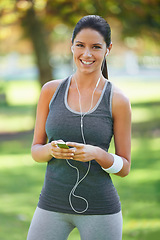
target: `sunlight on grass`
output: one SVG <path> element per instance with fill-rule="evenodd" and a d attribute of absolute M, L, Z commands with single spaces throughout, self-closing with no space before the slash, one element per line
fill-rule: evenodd
<path fill-rule="evenodd" d="M 153 199 L 157 197 L 155 195 L 154 198 L 151 196 L 150 195 L 152 193 L 154 194 L 154 191 L 150 193 L 150 194 L 148 193 L 147 192 L 147 188 L 144 189 L 146 190 L 143 189 L 137 193 L 134 191 L 136 190 L 135 188 L 133 193 L 132 191 L 130 198 L 129 198 L 126 200 L 123 199 L 122 206 L 122 210 L 125 221 L 127 218 L 127 222 L 131 220 L 132 219 L 136 219 L 140 221 L 142 219 L 150 220 L 159 219 L 159 220 L 159 224 L 160 222 L 159 215 L 160 217 L 160 211 L 158 201 L 158 199 Z M 148 191 L 149 193 L 150 191 L 150 189 L 148 189 Z"/>
<path fill-rule="evenodd" d="M 0 156 L 0 163 L 1 161 L 0 168 L 2 170 L 11 168 L 15 168 L 25 166 L 23 167 L 27 166 L 31 166 L 36 164 L 33 159 L 32 160 L 31 154 L 18 154 L 12 155 L 12 158 L 10 154 L 2 156 Z"/>
<path fill-rule="evenodd" d="M 152 151 L 157 150 L 159 150 L 160 152 L 160 138 L 154 138 L 150 140 L 150 147 Z M 160 158 L 160 155 L 159 156 Z"/>
<path fill-rule="evenodd" d="M 36 104 L 38 100 L 40 92 L 40 86 L 38 82 L 36 81 L 12 81 L 8 83 L 7 82 L 6 91 L 6 95 L 8 104 L 13 105 L 15 105 Z"/>
<path fill-rule="evenodd" d="M 37 104 L 40 92 L 40 86 L 38 82 L 34 81 L 13 81 L 6 83 L 5 89 L 6 89 L 7 102 L 12 105 L 16 105 L 16 104 L 20 105 Z M 143 102 L 149 101 L 151 102 L 160 100 L 159 91 L 160 86 L 159 82 L 152 82 L 152 84 L 148 82 L 145 83 L 136 81 L 134 82 L 131 81 L 127 82 L 120 81 L 115 84 L 119 84 L 119 87 L 126 92 L 133 104 L 138 101 Z M 18 115 L 15 110 L 12 117 L 9 111 L 6 115 L 2 113 L 0 119 L 0 131 L 6 132 L 9 131 L 20 131 L 29 130 L 34 127 L 34 116 L 33 112 L 26 115 L 21 114 L 22 110 Z M 142 122 L 146 123 L 153 120 L 159 119 L 160 115 L 159 106 L 148 107 L 147 106 L 143 107 L 132 107 L 132 122 L 135 123 L 142 123 Z M 139 97 L 139 93 L 138 95 L 139 90 L 141 93 Z M 141 90 L 145 87 L 145 91 Z M 147 95 L 149 91 L 151 94 Z"/>
<path fill-rule="evenodd" d="M 22 116 L 24 115 L 18 115 L 6 117 L 6 115 L 1 114 L 0 117 L 0 132 L 7 132 L 12 131 L 12 132 L 20 131 L 24 131 L 33 129 L 35 120 L 33 114 L 31 115 Z M 14 128 L 14 131 L 13 130 Z"/>
<path fill-rule="evenodd" d="M 127 220 L 125 223 L 124 221 L 123 236 L 125 236 L 124 240 L 136 239 L 139 240 L 143 239 L 144 240 L 148 240 L 152 239 L 157 240 L 159 239 L 160 227 L 160 223 L 159 219 L 140 219 L 142 220 L 137 219 L 133 219 L 131 220 Z"/>
<path fill-rule="evenodd" d="M 160 90 L 160 82 L 157 81 L 147 82 L 135 80 L 135 81 L 131 80 L 127 81 L 121 81 L 113 80 L 113 84 L 114 83 L 129 97 L 130 101 L 135 103 L 138 102 L 148 102 L 159 101 L 160 99 L 159 88 Z M 38 100 L 40 92 L 40 85 L 38 81 L 31 81 L 27 80 L 29 81 L 13 81 L 6 83 L 6 94 L 8 103 L 12 105 L 36 104 Z"/>
<path fill-rule="evenodd" d="M 133 219 L 131 220 L 126 222 L 124 227 L 124 231 L 136 229 L 146 229 L 150 230 L 148 229 L 160 228 L 160 219 L 143 219 L 139 220 L 137 219 Z"/>
<path fill-rule="evenodd" d="M 142 139 L 136 138 L 132 138 L 132 152 L 136 152 L 140 149 L 144 150 L 142 149 L 144 149 L 146 145 L 147 147 L 146 151 L 152 151 L 152 153 L 155 151 L 159 151 L 160 153 L 160 138 L 158 137 L 159 138 L 154 138 L 146 139 L 148 138 L 143 138 L 143 142 Z M 142 147 L 142 145 L 144 145 L 143 148 Z"/>
<path fill-rule="evenodd" d="M 152 106 L 152 108 L 142 107 L 144 108 L 140 107 L 136 108 L 132 108 L 132 123 L 142 122 L 146 122 L 150 121 L 155 120 L 155 118 L 159 119 L 160 117 L 160 111 L 159 106 Z"/>
<path fill-rule="evenodd" d="M 141 81 L 137 79 L 138 80 L 132 81 L 134 80 L 122 81 L 117 81 L 119 80 L 114 81 L 116 86 L 117 86 L 129 97 L 130 101 L 135 103 L 140 102 L 146 102 L 160 101 L 160 82 L 156 81 Z"/>
<path fill-rule="evenodd" d="M 150 169 L 139 169 L 135 170 L 132 170 L 128 177 L 127 178 L 127 182 L 130 183 L 128 182 L 132 183 L 132 182 L 136 183 L 140 182 L 138 183 L 143 183 L 148 182 L 148 176 L 150 181 L 151 182 L 155 182 L 153 181 L 159 180 L 160 182 L 160 174 L 159 169 L 154 169 L 156 170 Z"/>

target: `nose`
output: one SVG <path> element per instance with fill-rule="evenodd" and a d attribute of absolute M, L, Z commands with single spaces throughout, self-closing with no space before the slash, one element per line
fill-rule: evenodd
<path fill-rule="evenodd" d="M 91 57 L 92 55 L 89 49 L 87 48 L 86 48 L 83 54 L 83 56 L 87 57 Z"/>

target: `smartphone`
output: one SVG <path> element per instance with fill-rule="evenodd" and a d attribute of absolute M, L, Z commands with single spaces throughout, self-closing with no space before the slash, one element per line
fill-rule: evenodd
<path fill-rule="evenodd" d="M 68 147 L 65 143 L 57 143 L 58 147 L 62 148 L 69 149 L 69 145 Z"/>

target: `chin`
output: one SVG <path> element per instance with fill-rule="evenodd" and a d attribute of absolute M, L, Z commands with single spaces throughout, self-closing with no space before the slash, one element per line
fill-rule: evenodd
<path fill-rule="evenodd" d="M 81 73 L 86 74 L 90 74 L 96 71 L 92 70 L 83 70 L 79 69 Z"/>
<path fill-rule="evenodd" d="M 78 66 L 78 70 L 83 73 L 85 74 L 89 74 L 94 72 L 97 70 L 93 67 L 84 67 L 80 66 L 79 68 Z"/>

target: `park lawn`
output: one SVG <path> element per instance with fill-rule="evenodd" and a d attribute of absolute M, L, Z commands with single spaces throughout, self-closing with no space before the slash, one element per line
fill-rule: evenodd
<path fill-rule="evenodd" d="M 0 105 L 0 132 L 8 132 L 27 131 L 33 129 L 34 127 L 36 108 L 40 92 L 40 84 L 36 81 L 26 81 L 15 81 L 3 82 L 1 92 L 4 92 L 6 96 L 6 104 Z M 132 123 L 140 124 L 139 128 L 146 132 L 146 128 L 148 128 L 148 124 L 159 125 L 160 113 L 159 109 L 160 103 L 159 88 L 160 90 L 160 82 L 156 81 L 135 81 L 131 80 L 127 81 L 115 81 L 115 83 L 113 79 L 113 83 L 120 87 L 123 91 L 129 98 L 132 104 Z"/>
<path fill-rule="evenodd" d="M 124 178 L 113 176 L 113 180 L 121 199 L 124 221 L 123 240 L 128 240 L 132 239 L 139 240 L 150 240 L 152 235 L 154 240 L 158 240 L 160 233 L 160 210 L 159 206 L 160 194 L 160 177 L 159 173 L 160 163 L 159 159 L 160 153 L 159 144 L 160 138 L 156 138 L 152 139 L 148 138 L 139 137 L 132 140 L 132 169 L 129 175 Z M 26 236 L 31 219 L 35 209 L 44 179 L 46 164 L 38 164 L 33 161 L 29 152 L 32 135 L 28 135 L 23 144 L 22 139 L 3 143 L 0 159 L 0 174 L 1 178 L 0 185 L 1 192 L 0 205 L 0 239 L 7 240 L 11 239 L 16 240 L 26 239 Z M 70 235 L 69 240 L 80 240 L 78 230 L 74 230 Z M 11 149 L 8 151 L 8 146 Z"/>
<path fill-rule="evenodd" d="M 3 89 L 6 95 L 6 104 L 0 105 L 0 132 L 9 132 L 26 131 L 30 130 L 34 128 L 35 117 L 36 111 L 36 105 L 40 92 L 40 88 L 39 84 L 35 81 L 12 81 L 3 84 Z M 131 100 L 132 108 L 132 124 L 139 124 L 139 130 L 145 131 L 149 124 L 155 125 L 149 127 L 159 126 L 160 114 L 159 107 L 160 109 L 160 95 L 159 97 L 160 82 L 151 82 L 125 81 L 121 81 L 113 83 L 120 87 Z"/>
<path fill-rule="evenodd" d="M 140 78 L 133 78 L 135 79 L 122 80 L 118 81 L 118 80 L 113 79 L 113 84 L 114 84 L 122 90 L 129 98 L 132 103 L 144 103 L 149 102 L 149 103 L 158 101 L 159 103 L 160 99 L 160 91 L 159 93 L 160 85 L 160 81 L 156 81 L 147 79 L 142 81 L 141 80 Z"/>
<path fill-rule="evenodd" d="M 151 82 L 146 84 L 139 82 L 137 90 L 135 83 L 127 82 L 129 83 L 122 83 L 123 88 L 128 90 L 128 94 L 132 102 L 133 135 L 132 138 L 132 166 L 130 174 L 126 178 L 121 178 L 116 176 L 112 176 L 113 180 L 121 199 L 124 221 L 123 236 L 123 240 L 151 240 L 149 239 L 159 240 L 160 232 L 160 209 L 159 205 L 160 199 L 160 176 L 159 172 L 160 166 L 159 128 L 160 118 L 159 104 L 154 104 L 160 100 L 159 96 L 160 82 Z M 5 240 L 19 240 L 26 239 L 27 231 L 35 209 L 44 179 L 46 164 L 39 164 L 34 162 L 31 157 L 30 148 L 33 133 L 28 132 L 14 138 L 6 139 L 0 139 L 0 192 L 1 196 L 0 201 L 0 239 Z M 35 84 L 33 87 L 32 82 L 25 83 L 16 82 L 17 88 L 9 84 L 6 87 L 6 93 L 10 98 L 7 97 L 8 105 L 4 105 L 0 106 L 0 132 L 15 132 L 32 130 L 34 126 L 35 116 L 35 103 L 38 99 L 38 88 Z M 19 98 L 15 99 L 16 93 L 10 95 L 12 87 L 18 95 L 17 89 L 21 91 L 21 98 L 22 96 L 23 87 L 25 87 L 25 97 L 29 92 L 31 86 L 32 92 L 29 104 L 28 105 L 26 96 L 18 106 Z M 74 230 L 70 235 L 69 240 L 80 240 L 78 230 Z M 110 152 L 113 152 L 113 144 L 111 144 Z M 144 88 L 144 97 L 141 96 Z M 151 132 L 147 131 L 151 128 Z M 11 96 L 14 96 L 13 100 Z"/>

